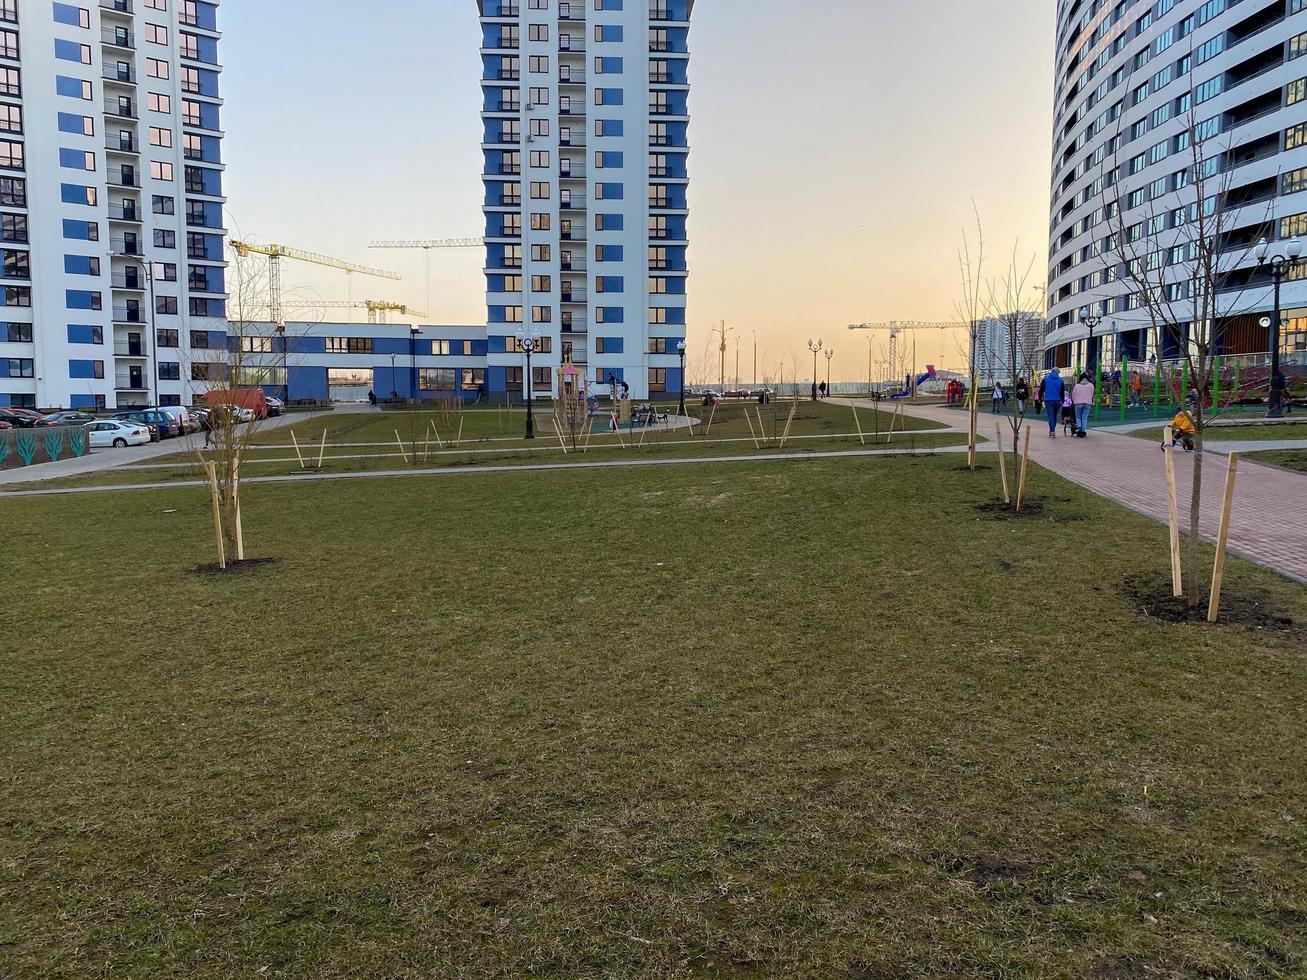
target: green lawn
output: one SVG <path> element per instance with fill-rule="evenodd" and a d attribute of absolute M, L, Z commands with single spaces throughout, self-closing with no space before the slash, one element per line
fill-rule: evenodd
<path fill-rule="evenodd" d="M 1116 588 L 1123 572 L 1165 579 L 1166 530 L 1034 469 L 1038 518 L 989 520 L 974 505 L 997 492 L 997 474 L 960 472 L 957 457 L 729 465 L 248 487 L 245 498 L 247 549 L 278 564 L 223 579 L 188 572 L 212 558 L 208 500 L 196 489 L 6 500 L 0 574 L 17 588 L 5 606 L 0 744 L 5 773 L 0 840 L 0 976 L 193 975 L 607 977 L 1301 976 L 1307 969 L 1307 657 L 1307 591 L 1236 560 L 1227 586 L 1297 620 L 1292 630 L 1172 625 L 1145 615 Z"/>
<path fill-rule="evenodd" d="M 1290 450 L 1261 452 L 1249 454 L 1245 457 L 1254 462 L 1262 462 L 1277 466 L 1302 472 L 1307 472 L 1307 444 L 1300 450 Z"/>
<path fill-rule="evenodd" d="M 1251 423 L 1234 426 L 1210 426 L 1206 428 L 1206 438 L 1210 441 L 1230 442 L 1235 441 L 1269 441 L 1302 439 L 1307 447 L 1307 422 L 1259 424 Z M 1157 425 L 1146 429 L 1135 430 L 1129 434 L 1133 437 L 1155 441 L 1160 441 L 1162 428 L 1170 424 L 1170 418 L 1159 420 Z"/>

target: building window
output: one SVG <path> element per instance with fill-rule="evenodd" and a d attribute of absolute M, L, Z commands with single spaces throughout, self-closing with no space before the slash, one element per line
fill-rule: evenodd
<path fill-rule="evenodd" d="M 663 368 L 649 368 L 649 391 L 659 393 L 667 391 L 667 369 Z"/>
<path fill-rule="evenodd" d="M 457 370 L 452 368 L 422 368 L 419 373 L 419 391 L 456 391 Z"/>
<path fill-rule="evenodd" d="M 373 354 L 373 338 L 351 338 L 333 337 L 326 339 L 326 353 L 333 354 Z"/>

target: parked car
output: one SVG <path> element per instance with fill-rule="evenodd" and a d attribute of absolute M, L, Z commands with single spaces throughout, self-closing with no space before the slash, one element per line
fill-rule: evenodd
<path fill-rule="evenodd" d="M 272 396 L 265 396 L 267 407 L 267 417 L 273 417 L 285 415 L 285 403 L 281 400 Z"/>
<path fill-rule="evenodd" d="M 97 417 L 91 414 L 74 411 L 65 411 L 46 416 L 37 423 L 37 427 L 81 426 L 97 421 Z"/>
<path fill-rule="evenodd" d="M 87 426 L 91 448 L 125 448 L 131 445 L 149 444 L 153 438 L 148 426 L 137 423 L 113 419 L 93 422 Z"/>
<path fill-rule="evenodd" d="M 13 429 L 14 427 L 9 421 L 0 420 L 0 431 Z"/>
<path fill-rule="evenodd" d="M 117 413 L 113 416 L 114 420 L 133 422 L 150 427 L 157 435 L 158 440 L 166 439 L 179 434 L 177 422 L 173 417 L 157 409 L 144 409 Z"/>
<path fill-rule="evenodd" d="M 32 428 L 41 417 L 40 415 L 23 410 L 6 408 L 0 410 L 0 419 L 9 423 L 12 428 Z"/>
<path fill-rule="evenodd" d="M 198 431 L 199 426 L 192 422 L 189 412 L 180 406 L 164 406 L 158 410 L 167 415 L 177 423 L 177 434 L 183 436 L 191 432 Z"/>

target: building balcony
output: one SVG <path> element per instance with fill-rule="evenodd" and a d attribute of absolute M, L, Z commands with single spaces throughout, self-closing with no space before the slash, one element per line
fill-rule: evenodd
<path fill-rule="evenodd" d="M 105 12 L 129 15 L 134 12 L 133 0 L 100 0 L 99 7 Z"/>
<path fill-rule="evenodd" d="M 137 77 L 134 69 L 127 66 L 105 66 L 102 72 L 102 78 L 107 81 L 133 85 L 137 83 Z"/>
<path fill-rule="evenodd" d="M 130 307 L 114 306 L 112 310 L 112 317 L 115 324 L 143 324 L 146 322 L 144 309 L 137 307 Z"/>
<path fill-rule="evenodd" d="M 124 188 L 139 188 L 141 184 L 140 174 L 133 170 L 125 170 L 121 168 L 110 168 L 106 175 L 107 185 Z"/>
<path fill-rule="evenodd" d="M 105 146 L 108 151 L 133 155 L 139 155 L 140 152 L 139 143 L 135 137 L 131 136 L 121 136 L 107 140 Z"/>
<path fill-rule="evenodd" d="M 130 204 L 112 205 L 108 208 L 108 216 L 110 221 L 122 222 L 139 224 L 143 223 L 143 214 L 137 206 Z"/>
<path fill-rule="evenodd" d="M 112 118 L 135 119 L 139 118 L 134 100 L 128 98 L 124 99 L 110 99 L 104 101 L 104 114 Z"/>
<path fill-rule="evenodd" d="M 577 304 L 584 305 L 588 302 L 586 289 L 575 289 L 570 291 L 566 291 L 561 294 L 561 303 L 566 304 Z"/>
<path fill-rule="evenodd" d="M 583 195 L 564 196 L 560 201 L 560 210 L 565 211 L 585 211 L 587 206 L 586 197 Z"/>
<path fill-rule="evenodd" d="M 585 86 L 586 82 L 586 72 L 577 70 L 566 71 L 560 71 L 558 78 L 559 84 L 563 86 Z"/>
<path fill-rule="evenodd" d="M 110 240 L 111 249 L 114 256 L 131 256 L 138 257 L 143 254 L 143 247 L 139 240 L 120 237 L 112 237 Z"/>
<path fill-rule="evenodd" d="M 123 273 L 112 275 L 112 288 L 115 290 L 144 292 L 146 288 L 146 281 L 143 275 L 137 269 L 130 269 Z"/>
<path fill-rule="evenodd" d="M 127 50 L 135 50 L 135 34 L 124 27 L 116 27 L 111 29 L 102 30 L 102 45 Z"/>
<path fill-rule="evenodd" d="M 114 356 L 117 358 L 122 358 L 143 359 L 148 357 L 148 353 L 143 343 L 127 343 L 123 344 L 116 344 L 114 348 Z"/>

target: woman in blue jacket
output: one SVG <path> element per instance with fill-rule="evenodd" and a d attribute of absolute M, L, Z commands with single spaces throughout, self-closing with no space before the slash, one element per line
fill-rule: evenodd
<path fill-rule="evenodd" d="M 1056 433 L 1058 418 L 1065 389 L 1065 383 L 1058 369 L 1054 368 L 1048 376 L 1043 381 L 1043 396 L 1049 427 L 1049 438 L 1056 438 Z"/>

